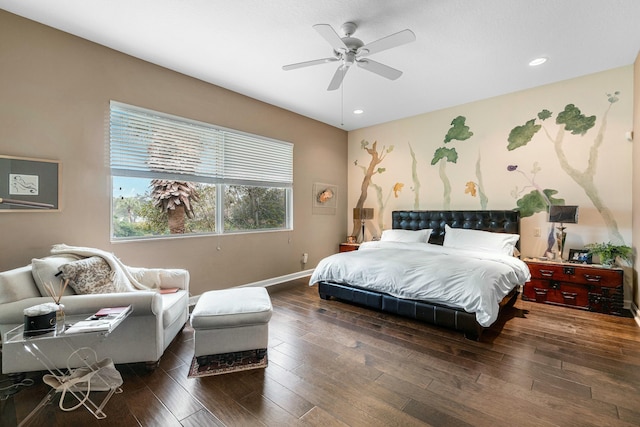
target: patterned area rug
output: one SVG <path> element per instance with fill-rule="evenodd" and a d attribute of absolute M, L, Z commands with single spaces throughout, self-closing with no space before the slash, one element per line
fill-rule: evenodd
<path fill-rule="evenodd" d="M 256 354 L 255 350 L 247 351 L 198 357 L 194 357 L 189 371 L 188 378 L 194 378 L 206 376 L 218 375 L 247 370 L 261 368 L 266 368 L 268 364 L 268 360 L 266 350 L 263 358 L 259 359 Z"/>

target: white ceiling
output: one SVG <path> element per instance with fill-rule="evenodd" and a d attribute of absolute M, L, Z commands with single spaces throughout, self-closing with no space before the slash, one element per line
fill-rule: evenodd
<path fill-rule="evenodd" d="M 640 0 L 236 0 L 0 0 L 0 8 L 159 65 L 346 130 L 351 130 L 634 63 L 640 46 Z M 332 63 L 289 71 L 282 71 L 283 65 L 332 56 L 332 48 L 311 26 L 319 23 L 330 24 L 340 35 L 340 26 L 348 20 L 359 26 L 354 36 L 367 43 L 407 28 L 416 33 L 416 42 L 374 54 L 370 58 L 405 72 L 398 80 L 390 81 L 355 66 L 345 76 L 343 88 L 332 92 L 326 90 L 337 65 Z M 528 61 L 539 56 L 546 56 L 550 61 L 537 68 L 528 67 Z M 351 113 L 356 107 L 366 111 L 360 117 Z"/>

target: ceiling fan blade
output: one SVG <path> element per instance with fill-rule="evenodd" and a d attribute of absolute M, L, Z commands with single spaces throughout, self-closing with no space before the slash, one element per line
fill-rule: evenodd
<path fill-rule="evenodd" d="M 416 40 L 415 34 L 409 29 L 404 30 L 390 35 L 367 44 L 358 49 L 358 56 L 366 56 L 405 44 Z"/>
<path fill-rule="evenodd" d="M 391 80 L 395 80 L 400 77 L 403 73 L 401 71 L 380 63 L 369 59 L 356 60 L 356 63 L 358 66 L 381 76 Z"/>
<path fill-rule="evenodd" d="M 297 63 L 286 65 L 281 68 L 286 71 L 301 68 L 316 65 L 332 62 L 338 61 L 339 59 L 335 57 L 330 57 L 326 58 Z"/>
<path fill-rule="evenodd" d="M 336 52 L 347 51 L 348 48 L 339 36 L 331 26 L 327 24 L 317 24 L 312 26 L 333 48 Z"/>
<path fill-rule="evenodd" d="M 342 66 L 338 67 L 327 89 L 328 91 L 332 91 L 338 89 L 341 85 L 345 75 L 349 68 L 350 67 L 348 67 Z"/>

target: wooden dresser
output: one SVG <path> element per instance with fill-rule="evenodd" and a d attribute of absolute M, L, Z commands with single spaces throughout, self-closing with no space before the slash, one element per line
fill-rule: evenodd
<path fill-rule="evenodd" d="M 544 261 L 525 259 L 531 273 L 531 280 L 525 284 L 522 299 L 529 301 L 558 305 L 609 314 L 622 315 L 624 297 L 623 292 L 623 270 L 618 268 L 606 268 L 599 265 L 590 265 Z"/>

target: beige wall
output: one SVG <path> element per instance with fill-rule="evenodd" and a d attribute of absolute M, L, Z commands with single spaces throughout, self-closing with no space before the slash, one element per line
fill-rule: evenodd
<path fill-rule="evenodd" d="M 113 252 L 128 265 L 187 268 L 192 275 L 192 294 L 199 294 L 206 290 L 222 288 L 275 278 L 313 268 L 322 257 L 335 252 L 346 234 L 346 198 L 338 199 L 337 215 L 312 215 L 311 191 L 314 182 L 336 184 L 341 190 L 346 188 L 347 133 L 341 130 L 134 58 L 0 10 L 0 154 L 15 156 L 59 160 L 62 164 L 61 212 L 0 213 L 0 227 L 3 243 L 0 247 L 0 271 L 27 264 L 32 258 L 46 256 L 54 243 L 96 247 Z M 110 100 L 117 101 L 294 143 L 294 230 L 290 232 L 274 232 L 204 237 L 181 238 L 110 244 L 110 179 L 108 165 L 108 109 Z M 305 267 L 300 262 L 303 251 L 309 253 L 309 262 Z"/>

